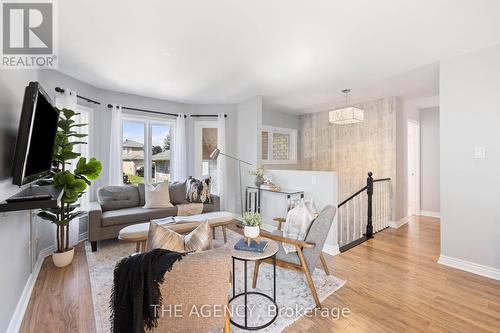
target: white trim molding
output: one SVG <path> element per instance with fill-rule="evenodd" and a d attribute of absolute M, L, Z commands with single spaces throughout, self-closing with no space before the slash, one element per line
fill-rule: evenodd
<path fill-rule="evenodd" d="M 55 251 L 55 247 L 54 245 L 41 250 L 38 256 L 38 258 L 34 266 L 33 271 L 28 278 L 25 286 L 22 292 L 19 300 L 10 321 L 9 325 L 7 329 L 7 333 L 13 333 L 18 332 L 24 317 L 25 312 L 29 303 L 30 298 L 38 276 L 45 258 L 51 255 Z"/>
<path fill-rule="evenodd" d="M 323 247 L 323 252 L 324 252 L 330 255 L 335 256 L 338 254 L 340 254 L 339 247 L 339 245 L 338 244 L 332 245 L 325 243 Z"/>
<path fill-rule="evenodd" d="M 465 271 L 497 280 L 500 280 L 500 269 L 495 268 L 479 264 L 464 260 L 447 256 L 441 254 L 437 262 L 440 264 L 447 266 Z"/>
<path fill-rule="evenodd" d="M 390 221 L 389 223 L 389 227 L 391 228 L 395 228 L 395 229 L 399 228 L 404 225 L 408 223 L 409 222 L 409 218 L 407 217 L 405 217 L 397 221 Z"/>
<path fill-rule="evenodd" d="M 419 215 L 423 216 L 436 218 L 440 218 L 440 212 L 435 212 L 423 210 L 420 210 L 420 211 Z"/>

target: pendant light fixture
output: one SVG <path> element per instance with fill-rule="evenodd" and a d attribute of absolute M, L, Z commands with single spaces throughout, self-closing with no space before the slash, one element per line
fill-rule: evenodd
<path fill-rule="evenodd" d="M 345 89 L 341 92 L 345 94 L 346 102 L 346 106 L 342 108 L 329 111 L 329 122 L 334 124 L 341 125 L 345 125 L 357 123 L 364 121 L 364 110 L 353 106 L 349 106 L 348 101 L 348 96 L 351 90 L 349 89 Z"/>

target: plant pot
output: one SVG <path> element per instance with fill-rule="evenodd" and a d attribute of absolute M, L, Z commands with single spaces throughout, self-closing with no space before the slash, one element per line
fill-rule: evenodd
<path fill-rule="evenodd" d="M 61 268 L 67 266 L 72 263 L 72 262 L 74 255 L 74 248 L 71 248 L 71 249 L 64 252 L 54 252 L 52 256 L 53 261 L 55 266 Z"/>
<path fill-rule="evenodd" d="M 256 176 L 255 180 L 254 181 L 255 186 L 259 187 L 263 184 L 265 180 L 264 177 L 260 176 Z"/>
<path fill-rule="evenodd" d="M 256 238 L 259 236 L 260 232 L 260 227 L 258 226 L 244 226 L 244 236 L 247 238 Z"/>

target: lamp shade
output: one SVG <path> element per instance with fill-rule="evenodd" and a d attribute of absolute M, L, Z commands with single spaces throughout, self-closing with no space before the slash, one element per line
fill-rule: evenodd
<path fill-rule="evenodd" d="M 343 125 L 358 123 L 364 121 L 364 110 L 351 106 L 343 108 L 329 111 L 329 122 L 334 124 Z"/>
<path fill-rule="evenodd" d="M 213 150 L 209 157 L 212 160 L 217 160 L 218 157 L 220 153 L 220 150 L 217 148 Z"/>

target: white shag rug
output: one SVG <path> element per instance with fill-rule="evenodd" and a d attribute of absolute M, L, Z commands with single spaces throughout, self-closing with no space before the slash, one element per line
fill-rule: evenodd
<path fill-rule="evenodd" d="M 115 240 L 100 242 L 98 252 L 91 252 L 90 243 L 86 242 L 86 253 L 89 269 L 96 328 L 98 333 L 105 333 L 110 332 L 109 312 L 109 301 L 113 280 L 113 272 L 115 264 L 122 258 L 135 252 L 135 244 L 121 243 Z M 304 310 L 314 308 L 314 302 L 303 273 L 288 270 L 277 267 L 277 284 L 276 297 L 279 314 L 274 323 L 258 332 L 280 332 L 304 315 Z M 248 317 L 248 325 L 257 326 L 269 320 L 269 308 L 273 309 L 271 303 L 261 296 L 249 295 L 248 300 L 248 308 L 252 315 Z M 312 276 L 321 302 L 344 285 L 345 281 L 333 276 L 328 276 L 321 270 L 316 268 Z M 256 290 L 251 289 L 254 263 L 248 262 L 248 280 L 247 285 L 248 291 L 257 291 L 262 292 L 272 297 L 273 285 L 273 266 L 268 264 L 261 264 Z M 242 305 L 244 298 L 240 297 L 231 302 L 232 319 L 239 323 L 243 323 L 242 310 L 238 305 Z M 244 287 L 243 263 L 236 260 L 236 293 L 242 292 Z M 228 238 L 239 238 L 242 236 L 230 230 L 226 230 Z M 231 332 L 249 332 L 244 330 L 231 325 Z M 216 242 L 222 242 L 222 235 L 218 229 Z M 232 297 L 232 287 L 228 295 Z"/>

